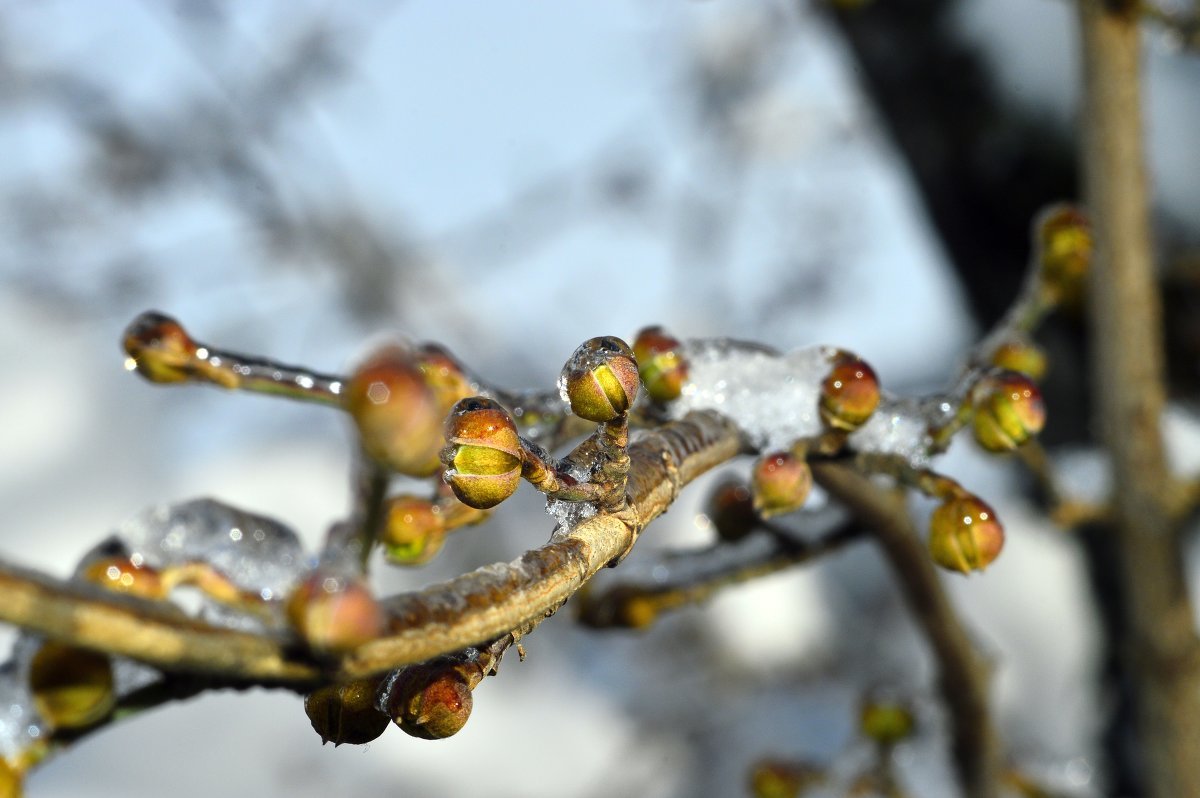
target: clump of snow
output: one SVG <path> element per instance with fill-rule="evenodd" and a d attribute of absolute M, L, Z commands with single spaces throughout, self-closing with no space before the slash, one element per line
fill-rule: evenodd
<path fill-rule="evenodd" d="M 896 400 L 885 398 L 872 416 L 849 437 L 850 446 L 857 451 L 896 455 L 907 458 L 913 467 L 927 466 L 929 459 L 929 421 L 918 405 L 910 401 Z"/>

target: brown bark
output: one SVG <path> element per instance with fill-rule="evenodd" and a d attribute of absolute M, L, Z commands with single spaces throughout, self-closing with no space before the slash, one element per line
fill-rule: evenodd
<path fill-rule="evenodd" d="M 1140 39 L 1136 12 L 1097 0 L 1080 0 L 1084 63 L 1083 165 L 1086 197 L 1097 239 L 1090 294 L 1094 381 L 1101 432 L 1113 466 L 1117 508 L 1115 534 L 1125 592 L 1130 638 L 1118 643 L 1135 692 L 1139 738 L 1148 793 L 1156 798 L 1200 798 L 1200 660 L 1177 534 L 1171 513 L 1173 484 L 1167 467 L 1159 425 L 1165 399 L 1161 311 L 1150 241 L 1147 191 L 1143 160 L 1140 85 Z"/>

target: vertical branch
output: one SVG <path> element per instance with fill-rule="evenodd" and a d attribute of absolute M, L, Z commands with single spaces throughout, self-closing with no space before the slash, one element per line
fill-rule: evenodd
<path fill-rule="evenodd" d="M 1084 63 L 1083 164 L 1086 200 L 1094 223 L 1096 243 L 1090 310 L 1094 357 L 1093 368 L 1101 431 L 1114 470 L 1117 509 L 1115 538 L 1127 606 L 1128 639 L 1118 642 L 1134 687 L 1147 794 L 1156 798 L 1200 798 L 1200 658 L 1176 530 L 1170 514 L 1172 484 L 1165 459 L 1159 423 L 1165 399 L 1161 311 L 1152 258 L 1143 157 L 1140 88 L 1140 44 L 1136 3 L 1080 0 Z"/>
<path fill-rule="evenodd" d="M 873 485 L 869 479 L 841 466 L 813 463 L 814 478 L 873 532 L 893 571 L 905 599 L 934 654 L 940 690 L 951 720 L 953 765 L 966 798 L 993 798 L 998 795 L 999 744 L 991 722 L 988 692 L 988 668 L 975 649 L 946 596 L 933 563 L 910 522 L 905 502 Z"/>

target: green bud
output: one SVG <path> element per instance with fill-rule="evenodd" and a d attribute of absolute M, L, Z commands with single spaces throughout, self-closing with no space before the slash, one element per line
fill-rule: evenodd
<path fill-rule="evenodd" d="M 378 637 L 384 631 L 385 619 L 383 611 L 366 586 L 359 582 L 335 577 L 319 572 L 315 572 L 296 587 L 286 603 L 287 615 L 293 627 L 314 651 L 331 654 L 343 654 Z"/>
<path fill-rule="evenodd" d="M 376 707 L 375 699 L 379 682 L 378 677 L 324 686 L 305 697 L 304 709 L 314 729 L 320 736 L 323 743 L 333 742 L 335 746 L 343 744 L 363 745 L 377 739 L 387 728 L 390 718 Z"/>
<path fill-rule="evenodd" d="M 355 370 L 346 387 L 345 404 L 357 427 L 364 449 L 375 460 L 405 475 L 419 477 L 432 475 L 438 468 L 438 453 L 443 443 L 441 426 L 444 414 L 414 355 L 407 347 L 389 344 L 377 350 Z"/>
<path fill-rule="evenodd" d="M 460 400 L 472 396 L 477 392 L 460 363 L 444 348 L 434 343 L 424 343 L 418 350 L 416 354 L 418 365 L 427 385 L 433 393 L 443 416 Z"/>
<path fill-rule="evenodd" d="M 419 565 L 430 561 L 441 550 L 446 534 L 446 527 L 439 508 L 432 501 L 409 495 L 401 495 L 389 499 L 386 506 L 385 524 L 380 537 L 387 559 L 394 565 Z"/>
<path fill-rule="evenodd" d="M 882 745 L 893 745 L 911 736 L 915 728 L 915 719 L 911 708 L 900 701 L 888 700 L 868 700 L 863 706 L 860 713 L 860 728 L 864 736 Z"/>
<path fill-rule="evenodd" d="M 797 798 L 825 780 L 821 770 L 807 763 L 769 759 L 757 761 L 751 768 L 749 778 L 750 795 L 754 798 Z"/>
<path fill-rule="evenodd" d="M 965 573 L 984 569 L 996 559 L 1004 545 L 1004 531 L 991 507 L 975 496 L 965 495 L 949 499 L 933 511 L 930 527 L 929 548 L 934 562 L 944 568 Z"/>
<path fill-rule="evenodd" d="M 992 356 L 992 364 L 998 368 L 1023 374 L 1035 382 L 1043 378 L 1047 370 L 1047 359 L 1045 353 L 1034 343 L 1026 339 L 1021 338 L 1007 341 L 996 349 Z"/>
<path fill-rule="evenodd" d="M 761 457 L 754 465 L 751 482 L 754 509 L 761 517 L 766 518 L 793 512 L 803 506 L 811 490 L 813 481 L 811 470 L 806 461 L 788 452 L 774 452 Z"/>
<path fill-rule="evenodd" d="M 564 399 L 569 402 L 573 413 L 583 419 L 600 423 L 613 421 L 627 412 L 635 400 L 639 382 L 638 367 L 631 349 L 623 340 L 610 336 L 592 338 L 580 346 L 565 365 L 559 381 L 560 389 Z"/>
<path fill-rule="evenodd" d="M 188 381 L 195 369 L 197 346 L 178 321 L 161 313 L 150 311 L 141 314 L 126 328 L 123 338 L 123 348 L 128 356 L 126 367 L 137 372 L 151 382 L 164 383 L 176 383 Z"/>
<path fill-rule="evenodd" d="M 449 444 L 441 453 L 447 469 L 443 477 L 461 502 L 476 509 L 488 509 L 505 500 L 517 490 L 521 477 L 523 450 L 515 425 L 507 411 L 495 401 L 482 397 L 473 397 L 457 402 L 446 420 L 445 436 Z"/>
<path fill-rule="evenodd" d="M 390 687 L 387 697 L 387 710 L 394 723 L 409 735 L 425 739 L 442 739 L 454 735 L 465 726 L 473 707 L 473 695 L 470 683 L 457 664 L 446 660 L 435 660 L 431 662 L 406 667 L 399 672 Z"/>
<path fill-rule="evenodd" d="M 640 378 L 649 396 L 656 401 L 666 402 L 679 397 L 689 375 L 688 365 L 682 354 L 682 345 L 680 341 L 664 332 L 663 328 L 655 326 L 643 329 L 638 334 L 633 345 L 633 352 L 638 366 Z"/>
<path fill-rule="evenodd" d="M 983 448 L 993 452 L 1011 451 L 1039 433 L 1045 424 L 1045 410 L 1040 391 L 1030 379 L 1023 374 L 1007 371 L 985 377 L 982 385 L 976 389 L 974 399 L 973 427 L 976 440 Z"/>
<path fill-rule="evenodd" d="M 77 729 L 89 727 L 101 721 L 111 713 L 116 703 L 111 663 L 108 657 L 98 653 L 57 642 L 50 641 L 43 644 L 33 657 L 29 669 L 30 689 L 36 710 L 45 720 L 57 729 Z"/>
<path fill-rule="evenodd" d="M 865 423 L 874 412 L 880 401 L 880 390 L 877 377 L 871 366 L 851 353 L 841 351 L 835 359 L 831 370 L 822 384 L 819 407 L 821 417 L 829 427 L 850 432 Z"/>
<path fill-rule="evenodd" d="M 1079 299 L 1082 295 L 1084 278 L 1090 266 L 1094 247 L 1094 243 L 1088 219 L 1079 209 L 1069 205 L 1062 204 L 1052 206 L 1041 213 L 1035 223 L 1035 240 L 1042 284 L 1052 297 L 1059 301 Z"/>

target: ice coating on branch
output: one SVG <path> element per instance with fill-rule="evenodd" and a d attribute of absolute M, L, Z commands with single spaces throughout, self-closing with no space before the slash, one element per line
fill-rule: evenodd
<path fill-rule="evenodd" d="M 919 467 L 929 464 L 929 420 L 921 406 L 912 401 L 884 398 L 874 413 L 860 428 L 850 435 L 849 444 L 855 451 L 897 455 L 907 458 L 912 466 Z"/>
<path fill-rule="evenodd" d="M 36 648 L 29 636 L 23 635 L 14 648 L 13 656 L 0 670 L 0 756 L 13 757 L 28 747 L 42 735 L 41 720 L 36 712 L 28 686 L 28 662 Z"/>
<path fill-rule="evenodd" d="M 284 599 L 306 565 L 300 539 L 292 530 L 270 519 L 240 510 L 211 499 L 198 499 L 181 503 L 150 508 L 123 523 L 115 532 L 126 544 L 134 557 L 142 557 L 145 563 L 158 569 L 198 562 L 210 565 L 240 589 L 254 594 L 267 601 Z M 201 614 L 211 621 L 244 626 L 245 616 L 206 598 L 201 605 Z"/>
<path fill-rule="evenodd" d="M 596 505 L 590 502 L 568 501 L 548 497 L 546 508 L 548 513 L 556 519 L 559 528 L 569 530 L 582 521 L 592 517 L 598 512 Z M 568 474 L 579 482 L 588 482 L 593 476 L 590 470 L 572 462 L 567 461 L 563 463 Z"/>
<path fill-rule="evenodd" d="M 823 427 L 818 410 L 820 386 L 829 369 L 834 350 L 827 347 L 810 347 L 782 355 L 766 347 L 720 339 L 708 341 L 688 341 L 683 347 L 690 371 L 690 377 L 679 398 L 669 405 L 674 418 L 681 418 L 692 410 L 712 409 L 736 421 L 751 445 L 760 450 L 784 449 L 797 439 L 821 434 Z"/>

